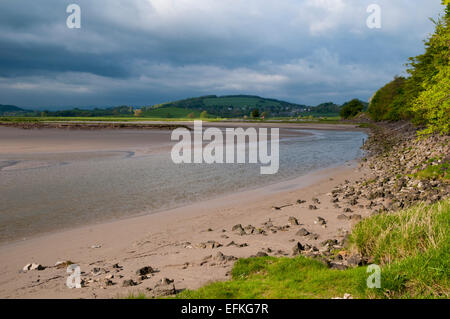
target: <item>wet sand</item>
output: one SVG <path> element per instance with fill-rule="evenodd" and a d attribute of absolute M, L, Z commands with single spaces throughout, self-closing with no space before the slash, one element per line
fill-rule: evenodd
<path fill-rule="evenodd" d="M 149 292 L 145 289 L 153 287 L 158 280 L 166 277 L 175 280 L 176 289 L 196 289 L 209 282 L 230 278 L 227 274 L 231 269 L 233 262 L 203 262 L 206 256 L 215 256 L 219 252 L 237 257 L 248 257 L 268 248 L 274 252 L 281 251 L 288 256 L 296 240 L 315 245 L 324 240 L 336 237 L 339 229 L 350 230 L 350 221 L 341 221 L 336 218 L 343 211 L 332 207 L 329 194 L 333 187 L 346 180 L 356 180 L 365 172 L 359 171 L 354 165 L 309 174 L 298 179 L 280 183 L 261 189 L 223 197 L 160 213 L 75 229 L 43 236 L 12 244 L 2 245 L 0 249 L 2 268 L 0 275 L 0 297 L 7 298 L 106 298 L 125 297 L 132 293 Z M 65 284 L 67 276 L 65 269 L 48 268 L 41 271 L 18 272 L 27 264 L 32 262 L 52 267 L 56 262 L 65 260 L 76 262 L 84 273 L 81 277 L 88 282 L 86 287 L 79 289 L 68 289 Z M 230 230 L 236 224 L 259 226 L 270 220 L 274 225 L 286 226 L 290 216 L 296 217 L 301 225 L 264 236 L 255 234 L 240 236 Z M 160 270 L 151 278 L 143 281 L 136 287 L 122 288 L 122 282 L 126 279 L 137 279 L 136 271 L 145 265 Z M 294 234 L 303 227 L 320 236 L 317 240 L 300 238 Z M 212 240 L 222 243 L 222 248 L 201 248 L 197 245 Z M 313 223 L 317 215 L 327 219 L 327 229 Z M 115 285 L 106 287 L 102 280 L 107 274 L 112 274 Z M 314 197 L 320 200 L 319 210 L 307 209 Z M 110 273 L 96 276 L 92 274 L 95 268 L 102 268 Z M 241 248 L 232 246 L 226 247 L 232 241 L 249 246 Z M 293 205 L 274 211 L 273 206 Z M 119 271 L 112 266 L 117 263 L 124 267 Z M 301 198 L 308 202 L 300 205 L 295 202 Z M 359 211 L 363 216 L 369 212 Z"/>

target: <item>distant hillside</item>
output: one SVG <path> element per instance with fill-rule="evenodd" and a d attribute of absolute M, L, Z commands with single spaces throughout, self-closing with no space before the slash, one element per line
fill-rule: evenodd
<path fill-rule="evenodd" d="M 258 109 L 261 116 L 264 112 L 267 117 L 296 117 L 300 116 L 327 117 L 334 117 L 338 116 L 341 109 L 346 103 L 340 106 L 332 102 L 323 103 L 316 106 L 310 106 L 292 103 L 280 100 L 250 95 L 231 95 L 223 96 L 209 95 L 205 96 L 192 98 L 145 107 L 123 105 L 114 107 L 87 109 L 74 108 L 69 110 L 62 110 L 50 111 L 46 110 L 40 111 L 27 110 L 11 105 L 0 105 L 0 116 L 35 116 L 58 117 L 131 117 L 156 118 L 193 118 L 206 117 L 241 118 L 244 116 L 249 116 L 253 110 Z M 368 104 L 363 102 L 366 111 Z"/>
<path fill-rule="evenodd" d="M 26 110 L 13 105 L 1 105 L 0 103 L 0 116 L 8 116 L 23 115 L 33 111 Z"/>
<path fill-rule="evenodd" d="M 150 116 L 156 113 L 161 114 L 170 114 L 170 110 L 179 114 L 184 113 L 188 114 L 192 112 L 196 113 L 204 111 L 211 115 L 222 117 L 241 117 L 245 115 L 249 115 L 253 109 L 258 109 L 261 113 L 265 112 L 272 116 L 295 116 L 305 110 L 308 106 L 288 102 L 274 99 L 264 98 L 258 96 L 244 95 L 236 95 L 222 96 L 211 95 L 186 99 L 152 106 L 143 108 L 143 116 Z M 167 109 L 166 113 L 161 109 Z M 174 113 L 172 117 L 176 117 Z M 184 109 L 184 112 L 179 109 Z"/>

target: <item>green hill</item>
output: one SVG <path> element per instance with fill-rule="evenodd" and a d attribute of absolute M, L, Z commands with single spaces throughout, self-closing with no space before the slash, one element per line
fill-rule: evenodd
<path fill-rule="evenodd" d="M 2 116 L 19 115 L 23 115 L 26 113 L 32 112 L 31 111 L 23 109 L 13 105 L 4 105 L 0 104 L 0 115 Z"/>
<path fill-rule="evenodd" d="M 265 112 L 273 116 L 295 116 L 305 110 L 308 106 L 288 102 L 274 99 L 263 98 L 258 96 L 246 95 L 235 95 L 223 96 L 210 95 L 200 97 L 192 98 L 156 105 L 149 107 L 144 107 L 142 116 L 152 116 L 155 114 L 168 114 L 172 117 L 180 117 L 181 114 L 187 115 L 193 112 L 196 114 L 205 111 L 211 115 L 222 117 L 241 117 L 245 115 L 249 115 L 253 109 L 258 109 L 261 113 Z"/>

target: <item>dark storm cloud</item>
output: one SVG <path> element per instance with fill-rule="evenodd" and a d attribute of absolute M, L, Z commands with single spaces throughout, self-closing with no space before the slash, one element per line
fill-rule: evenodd
<path fill-rule="evenodd" d="M 285 99 L 298 103 L 313 104 L 329 100 L 340 102 L 356 97 L 367 100 L 376 89 L 404 70 L 403 65 L 409 56 L 418 54 L 423 50 L 422 39 L 434 29 L 427 17 L 436 17 L 441 9 L 438 1 L 409 1 L 305 0 L 301 1 L 217 0 L 134 0 L 130 1 L 110 0 L 80 0 L 76 1 L 44 0 L 37 1 L 3 0 L 0 4 L 0 104 L 14 104 L 23 106 L 52 107 L 132 104 L 149 105 L 174 99 L 205 94 L 252 94 Z M 369 30 L 366 25 L 366 8 L 373 1 L 382 6 L 382 29 Z M 79 4 L 82 11 L 82 28 L 77 30 L 66 28 L 66 6 L 73 2 Z"/>

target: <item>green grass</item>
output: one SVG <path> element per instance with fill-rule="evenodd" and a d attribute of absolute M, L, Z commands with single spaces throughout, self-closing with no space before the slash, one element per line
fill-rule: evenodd
<path fill-rule="evenodd" d="M 446 162 L 441 164 L 435 165 L 430 165 L 423 170 L 420 171 L 414 174 L 412 174 L 413 177 L 417 179 L 429 179 L 433 180 L 438 179 L 450 180 L 449 170 L 450 168 L 450 162 Z"/>
<path fill-rule="evenodd" d="M 353 268 L 342 271 L 330 269 L 318 261 L 300 256 L 295 258 L 282 258 L 268 257 L 240 259 L 235 263 L 230 281 L 212 283 L 197 290 L 183 291 L 177 298 L 197 299 L 202 298 L 250 299 L 267 298 L 324 298 L 341 297 L 346 293 L 350 293 L 356 298 L 449 298 L 450 241 L 449 235 L 450 223 L 450 200 L 447 199 L 431 206 L 421 205 L 405 210 L 390 214 L 377 215 L 364 220 L 357 225 L 352 233 L 349 249 L 352 249 L 371 259 L 382 267 L 380 289 L 368 289 L 366 283 L 368 276 L 366 267 Z"/>
<path fill-rule="evenodd" d="M 409 209 L 394 213 L 374 216 L 359 223 L 352 232 L 351 239 L 352 244 L 363 256 L 372 257 L 375 262 L 383 266 L 383 290 L 378 292 L 378 296 L 383 295 L 391 297 L 414 298 L 443 297 L 449 297 L 450 289 L 450 205 L 450 200 L 448 199 L 430 206 L 422 204 Z"/>
<path fill-rule="evenodd" d="M 216 282 L 194 291 L 185 291 L 178 295 L 177 298 L 199 299 L 204 298 L 241 299 L 275 298 L 280 299 L 300 299 L 341 297 L 346 293 L 350 293 L 354 296 L 364 296 L 365 268 L 350 269 L 346 271 L 332 270 L 318 261 L 299 256 L 295 258 L 280 258 L 270 257 L 239 259 L 232 270 L 232 280 L 227 282 Z"/>
<path fill-rule="evenodd" d="M 201 111 L 194 110 L 176 107 L 165 107 L 163 108 L 155 108 L 147 110 L 143 112 L 143 117 L 172 119 L 173 118 L 189 118 L 190 113 L 194 116 L 191 118 L 200 118 L 200 115 Z"/>

